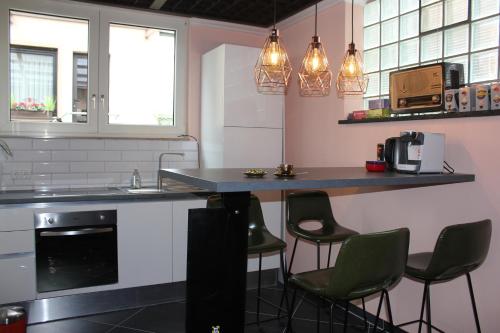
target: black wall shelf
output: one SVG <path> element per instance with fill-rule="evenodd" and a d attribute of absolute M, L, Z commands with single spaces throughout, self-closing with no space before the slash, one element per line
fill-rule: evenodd
<path fill-rule="evenodd" d="M 427 114 L 409 115 L 403 115 L 395 116 L 384 118 L 376 118 L 357 120 L 339 120 L 337 124 L 353 124 L 372 123 L 389 122 L 402 121 L 425 120 L 439 119 L 462 118 L 479 117 L 500 116 L 500 110 L 489 110 L 485 111 L 458 112 L 448 112 Z"/>

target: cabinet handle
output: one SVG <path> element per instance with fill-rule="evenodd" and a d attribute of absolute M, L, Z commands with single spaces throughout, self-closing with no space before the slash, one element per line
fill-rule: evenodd
<path fill-rule="evenodd" d="M 96 94 L 93 94 L 91 97 L 91 99 L 93 104 L 93 108 L 95 111 L 96 107 Z"/>

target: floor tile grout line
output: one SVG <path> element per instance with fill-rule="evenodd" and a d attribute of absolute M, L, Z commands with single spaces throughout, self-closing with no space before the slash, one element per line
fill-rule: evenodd
<path fill-rule="evenodd" d="M 145 307 L 144 307 L 134 311 L 131 315 L 120 321 L 116 324 L 114 324 L 113 328 L 104 333 L 108 333 L 112 331 L 116 328 L 119 327 L 123 327 L 119 325 L 130 319 L 145 309 Z"/>

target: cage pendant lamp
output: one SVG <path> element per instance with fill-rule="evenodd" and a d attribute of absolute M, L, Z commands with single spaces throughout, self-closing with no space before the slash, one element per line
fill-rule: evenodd
<path fill-rule="evenodd" d="M 286 94 L 292 69 L 285 47 L 280 39 L 278 30 L 276 28 L 276 0 L 274 2 L 274 24 L 270 35 L 266 40 L 263 48 L 258 59 L 254 69 L 255 80 L 258 92 L 264 94 Z"/>
<path fill-rule="evenodd" d="M 351 17 L 352 39 L 344 58 L 336 82 L 338 94 L 341 96 L 348 95 L 363 95 L 366 91 L 369 81 L 368 76 L 364 74 L 364 68 L 362 56 L 355 46 L 353 41 L 354 19 L 354 0 L 352 0 L 351 9 Z"/>
<path fill-rule="evenodd" d="M 317 34 L 317 3 L 315 6 L 315 32 L 311 42 L 306 51 L 299 73 L 299 78 L 300 96 L 327 96 L 330 94 L 330 90 L 332 83 L 332 73 L 329 67 L 327 56 L 319 37 Z"/>

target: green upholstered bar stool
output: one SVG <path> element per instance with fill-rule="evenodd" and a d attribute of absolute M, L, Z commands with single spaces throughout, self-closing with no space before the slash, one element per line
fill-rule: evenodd
<path fill-rule="evenodd" d="M 331 251 L 332 244 L 342 242 L 351 236 L 358 234 L 357 232 L 344 227 L 338 224 L 333 215 L 329 197 L 327 193 L 323 191 L 306 191 L 302 192 L 292 193 L 287 196 L 287 229 L 291 235 L 296 237 L 290 262 L 288 272 L 290 273 L 292 267 L 298 240 L 301 239 L 315 243 L 317 247 L 317 269 L 320 269 L 320 245 L 325 243 L 329 244 L 328 262 L 327 267 L 330 263 Z M 308 221 L 316 221 L 321 223 L 321 228 L 314 230 L 307 230 L 302 228 L 301 224 Z"/>
<path fill-rule="evenodd" d="M 333 332 L 333 309 L 338 302 L 345 303 L 344 332 L 347 332 L 349 301 L 359 299 L 381 292 L 376 318 L 374 325 L 375 329 L 378 323 L 381 307 L 385 297 L 389 320 L 392 328 L 392 315 L 389 298 L 388 289 L 400 280 L 404 273 L 408 254 L 409 238 L 409 230 L 405 228 L 390 231 L 353 236 L 344 241 L 337 257 L 334 267 L 308 272 L 291 275 L 289 279 L 289 287 L 295 286 L 288 319 L 287 332 L 292 328 L 292 321 L 295 311 L 294 306 L 297 289 L 301 289 L 326 300 L 330 302 L 330 332 Z"/>
<path fill-rule="evenodd" d="M 271 234 L 267 228 L 266 228 L 262 211 L 260 201 L 256 196 L 252 194 L 250 199 L 249 216 L 248 245 L 248 249 L 247 253 L 250 255 L 258 254 L 259 260 L 257 299 L 257 311 L 256 315 L 257 323 L 260 324 L 260 304 L 261 300 L 273 306 L 278 307 L 281 311 L 281 305 L 277 306 L 267 301 L 261 297 L 261 283 L 262 261 L 262 254 L 279 251 L 280 255 L 280 265 L 282 270 L 282 274 L 284 278 L 284 284 L 282 301 L 286 293 L 286 280 L 287 274 L 286 269 L 286 265 L 284 257 L 284 250 L 286 247 L 286 243 L 280 239 Z M 222 206 L 222 201 L 221 196 L 217 194 L 209 197 L 207 201 L 207 208 L 218 208 Z M 278 316 L 279 318 L 280 311 L 278 311 Z"/>
<path fill-rule="evenodd" d="M 490 220 L 483 220 L 484 221 L 448 226 L 442 230 L 437 241 L 433 252 L 429 252 L 417 253 L 409 255 L 406 270 L 406 275 L 411 278 L 424 283 L 424 289 L 420 316 L 419 320 L 412 321 L 398 325 L 400 327 L 419 322 L 418 332 L 421 332 L 422 324 L 426 323 L 428 333 L 433 329 L 440 332 L 444 332 L 432 325 L 431 318 L 430 295 L 430 284 L 444 282 L 466 275 L 471 299 L 477 332 L 481 332 L 477 309 L 475 301 L 470 273 L 481 265 L 486 258 L 489 248 L 492 228 Z M 423 320 L 424 307 L 426 310 L 426 321 Z"/>

